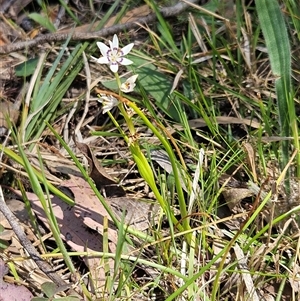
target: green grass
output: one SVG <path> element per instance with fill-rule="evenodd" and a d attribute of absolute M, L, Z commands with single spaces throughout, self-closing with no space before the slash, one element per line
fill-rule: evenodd
<path fill-rule="evenodd" d="M 89 60 L 92 79 L 100 78 L 97 90 L 88 91 L 93 98 L 100 91 L 112 95 L 120 100 L 118 107 L 107 114 L 97 116 L 100 123 L 90 117 L 89 124 L 95 131 L 87 131 L 85 125 L 80 130 L 84 138 L 93 136 L 94 147 L 98 147 L 103 136 L 110 143 L 105 149 L 116 153 L 115 158 L 102 156 L 110 164 L 112 169 L 127 169 L 130 180 L 142 179 L 145 189 L 136 187 L 130 191 L 140 197 L 156 199 L 159 209 L 157 219 L 149 224 L 148 232 L 125 225 L 124 218 L 118 219 L 108 204 L 108 200 L 98 191 L 74 149 L 68 145 L 72 139 L 65 142 L 55 124 L 60 124 L 65 112 L 62 103 L 66 93 L 79 78 L 82 82 L 83 53 L 98 57 L 100 54 L 93 41 L 75 45 L 69 40 L 62 45 L 54 61 L 51 48 L 43 57 L 43 62 L 53 61 L 49 68 L 40 62 L 32 78 L 31 89 L 21 115 L 21 125 L 13 130 L 12 141 L 18 147 L 13 150 L 1 145 L 3 153 L 23 168 L 29 180 L 28 189 L 37 193 L 43 205 L 59 252 L 55 254 L 45 254 L 44 257 L 62 257 L 70 271 L 74 273 L 73 257 L 81 255 L 98 256 L 107 276 L 105 284 L 99 288 L 94 282 L 96 293 L 90 292 L 84 281 L 77 282 L 89 300 L 141 300 L 142 295 L 148 299 L 155 294 L 162 294 L 161 300 L 229 300 L 233 294 L 239 300 L 255 300 L 257 292 L 279 280 L 281 287 L 275 287 L 276 300 L 282 300 L 287 289 L 295 301 L 300 293 L 290 284 L 299 264 L 299 205 L 298 194 L 300 166 L 298 127 L 299 118 L 296 113 L 299 109 L 298 74 L 293 72 L 295 62 L 291 56 L 299 54 L 299 23 L 300 13 L 294 0 L 283 0 L 284 12 L 276 1 L 256 0 L 256 8 L 244 6 L 244 1 L 236 1 L 237 13 L 228 22 L 214 16 L 218 12 L 214 1 L 205 7 L 212 12 L 194 8 L 183 23 L 182 19 L 169 20 L 162 17 L 154 1 L 147 1 L 157 15 L 157 23 L 142 36 L 144 43 L 137 43 L 128 57 L 134 64 L 122 68 L 120 73 L 131 72 L 139 75 L 134 93 L 124 94 L 118 91 L 119 76 L 114 76 L 107 66 L 101 66 Z M 59 235 L 56 218 L 49 208 L 49 192 L 54 193 L 68 202 L 73 202 L 56 189 L 46 177 L 44 163 L 37 141 L 48 141 L 46 136 L 51 136 L 66 157 L 73 161 L 118 230 L 118 239 L 115 243 L 115 253 L 109 250 L 110 236 L 102 232 L 103 250 L 93 254 L 68 251 Z M 153 149 L 164 151 L 167 168 L 151 157 Z M 28 159 L 29 150 L 39 155 L 39 171 Z M 232 123 L 232 117 L 255 122 L 258 126 Z M 75 101 L 79 117 L 85 104 L 79 104 L 84 98 L 82 93 Z M 119 36 L 121 41 L 132 40 L 129 32 Z M 147 276 L 145 282 L 135 275 L 140 270 Z M 237 258 L 242 255 L 245 261 L 243 266 Z M 247 276 L 251 279 L 249 286 L 244 283 Z M 65 55 L 66 49 L 71 46 L 69 56 Z M 97 115 L 102 106 L 97 104 Z M 104 219 L 104 230 L 109 227 Z M 113 259 L 113 270 L 108 266 Z M 89 101 L 90 109 L 96 106 Z M 241 189 L 248 189 L 246 196 Z"/>

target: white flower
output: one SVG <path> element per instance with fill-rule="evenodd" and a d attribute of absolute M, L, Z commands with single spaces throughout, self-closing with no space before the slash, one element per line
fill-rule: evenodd
<path fill-rule="evenodd" d="M 109 41 L 110 47 L 106 46 L 105 44 L 101 42 L 97 42 L 97 45 L 101 52 L 103 56 L 98 59 L 92 56 L 92 58 L 101 64 L 109 64 L 110 66 L 111 71 L 115 73 L 118 71 L 118 64 L 123 65 L 129 65 L 133 63 L 132 61 L 124 57 L 126 55 L 129 53 L 134 45 L 134 43 L 132 43 L 126 46 L 121 49 L 119 47 L 119 41 L 117 35 L 115 34 L 112 41 Z"/>
<path fill-rule="evenodd" d="M 111 95 L 107 95 L 101 94 L 99 99 L 98 100 L 99 102 L 103 104 L 103 109 L 102 113 L 104 114 L 109 111 L 114 107 L 118 105 L 119 103 L 119 102 L 115 97 Z"/>
<path fill-rule="evenodd" d="M 130 77 L 121 85 L 120 90 L 124 92 L 124 93 L 128 93 L 133 91 L 135 86 L 136 86 L 135 82 L 138 76 L 139 75 L 134 75 Z"/>

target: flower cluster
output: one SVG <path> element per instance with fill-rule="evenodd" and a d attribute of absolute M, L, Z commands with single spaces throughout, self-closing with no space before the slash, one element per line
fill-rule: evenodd
<path fill-rule="evenodd" d="M 133 63 L 132 61 L 124 57 L 126 55 L 130 52 L 134 45 L 134 43 L 131 43 L 123 48 L 119 48 L 119 41 L 117 35 L 114 35 L 112 41 L 109 41 L 109 47 L 101 42 L 97 42 L 97 45 L 102 55 L 103 56 L 98 59 L 92 56 L 92 57 L 97 63 L 104 64 L 108 64 L 111 70 L 117 78 L 118 74 L 119 65 L 129 65 Z M 118 105 L 119 101 L 113 96 L 109 95 L 100 95 L 99 102 L 103 103 L 103 114 L 109 111 L 114 107 Z M 135 82 L 138 76 L 139 75 L 133 75 L 126 80 L 120 87 L 120 90 L 125 93 L 133 92 L 135 86 Z"/>

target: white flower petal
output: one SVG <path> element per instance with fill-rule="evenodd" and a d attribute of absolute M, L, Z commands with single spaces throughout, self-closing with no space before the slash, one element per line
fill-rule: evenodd
<path fill-rule="evenodd" d="M 134 43 L 130 43 L 132 44 L 129 44 L 125 46 L 121 49 L 122 53 L 123 56 L 128 54 L 130 52 L 134 45 Z"/>
<path fill-rule="evenodd" d="M 118 105 L 119 103 L 119 101 L 114 97 L 110 95 L 101 95 L 101 96 L 98 100 L 99 102 L 103 104 L 102 111 L 103 115 L 104 114 L 109 111 L 114 107 Z"/>
<path fill-rule="evenodd" d="M 118 60 L 119 64 L 124 65 L 128 65 L 133 64 L 133 61 L 130 60 L 126 58 L 123 57 Z"/>
<path fill-rule="evenodd" d="M 135 83 L 136 80 L 138 76 L 138 74 L 134 75 L 130 77 L 126 80 L 126 82 L 131 83 Z"/>
<path fill-rule="evenodd" d="M 118 38 L 116 34 L 114 34 L 112 44 L 113 48 L 114 48 L 118 49 L 119 47 L 119 42 Z"/>
<path fill-rule="evenodd" d="M 138 76 L 139 75 L 134 75 L 130 77 L 121 85 L 120 90 L 125 93 L 128 93 L 133 91 L 135 86 L 136 86 L 135 82 Z"/>
<path fill-rule="evenodd" d="M 114 106 L 108 105 L 104 105 L 102 108 L 102 114 L 104 114 L 111 110 L 113 107 Z"/>
<path fill-rule="evenodd" d="M 112 109 L 108 106 L 106 105 L 102 107 L 102 114 L 104 114 L 111 110 Z"/>
<path fill-rule="evenodd" d="M 107 56 L 102 56 L 104 57 L 101 57 L 98 59 L 97 60 L 98 63 L 102 64 L 106 64 L 110 63 L 110 62 Z"/>
<path fill-rule="evenodd" d="M 108 97 L 105 95 L 101 94 L 101 96 L 98 100 L 98 102 L 102 103 L 109 102 L 110 101 Z"/>
<path fill-rule="evenodd" d="M 125 83 L 121 84 L 120 90 L 125 93 L 131 92 L 129 91 L 130 89 L 130 85 L 128 83 L 124 82 Z"/>
<path fill-rule="evenodd" d="M 107 56 L 107 52 L 111 49 L 103 43 L 101 42 L 97 42 L 97 45 L 100 51 L 103 56 Z"/>
<path fill-rule="evenodd" d="M 110 68 L 113 73 L 117 73 L 118 69 L 118 63 L 116 62 L 111 63 L 110 61 Z"/>

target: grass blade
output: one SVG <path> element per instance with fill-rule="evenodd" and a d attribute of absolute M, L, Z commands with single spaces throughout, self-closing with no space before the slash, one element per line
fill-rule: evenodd
<path fill-rule="evenodd" d="M 279 119 L 280 123 L 280 133 L 282 137 L 290 137 L 290 126 L 291 114 L 294 106 L 292 98 L 290 94 L 291 88 L 291 50 L 286 26 L 278 1 L 274 0 L 256 0 L 257 13 L 259 18 L 261 27 L 265 40 L 268 52 L 272 71 L 275 77 L 275 85 L 277 98 Z M 281 167 L 283 168 L 287 165 L 289 158 L 289 141 L 287 140 L 282 141 L 282 154 Z M 287 177 L 286 188 L 289 191 L 289 181 Z"/>

